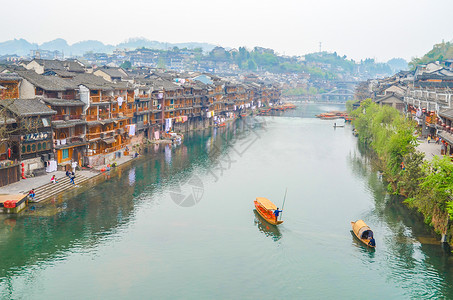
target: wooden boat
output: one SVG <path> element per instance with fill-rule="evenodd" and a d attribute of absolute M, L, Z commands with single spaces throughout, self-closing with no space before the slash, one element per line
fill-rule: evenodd
<path fill-rule="evenodd" d="M 377 246 L 373 246 L 369 245 L 370 239 L 373 235 L 372 231 L 363 220 L 358 220 L 355 222 L 351 222 L 352 230 L 355 236 L 363 243 L 368 247 L 374 248 Z"/>
<path fill-rule="evenodd" d="M 345 127 L 345 122 L 344 121 L 342 122 L 335 122 L 333 126 L 334 128 L 339 127 Z"/>
<path fill-rule="evenodd" d="M 255 201 L 254 200 L 255 207 L 257 211 L 263 218 L 265 220 L 269 223 L 273 225 L 277 225 L 282 223 L 284 222 L 280 220 L 276 220 L 275 216 L 273 212 L 273 211 L 277 209 L 276 205 L 266 198 L 262 197 L 257 197 Z"/>
<path fill-rule="evenodd" d="M 316 116 L 317 118 L 326 119 L 345 119 L 349 117 L 347 113 L 346 112 L 338 111 L 330 111 L 332 112 L 322 113 Z"/>

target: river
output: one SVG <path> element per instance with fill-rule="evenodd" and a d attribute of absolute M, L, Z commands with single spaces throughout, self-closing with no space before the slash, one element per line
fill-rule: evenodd
<path fill-rule="evenodd" d="M 70 192 L 43 205 L 38 205 L 18 216 L 1 216 L 0 245 L 0 295 L 3 299 L 284 299 L 374 299 L 453 298 L 453 261 L 448 249 L 441 246 L 433 232 L 422 223 L 419 217 L 386 193 L 386 188 L 372 169 L 370 159 L 360 153 L 350 126 L 333 129 L 333 122 L 314 118 L 315 113 L 344 108 L 340 105 L 321 105 L 300 103 L 296 110 L 277 117 L 256 117 L 238 121 L 225 127 L 189 134 L 181 146 L 152 146 L 147 154 L 126 167 L 115 170 L 76 192 Z M 284 221 L 278 228 L 267 224 L 254 211 L 253 201 L 257 196 L 266 197 L 281 207 L 286 187 L 288 191 L 282 217 Z M 362 246 L 351 234 L 350 222 L 363 218 L 375 233 L 377 248 L 373 251 Z"/>

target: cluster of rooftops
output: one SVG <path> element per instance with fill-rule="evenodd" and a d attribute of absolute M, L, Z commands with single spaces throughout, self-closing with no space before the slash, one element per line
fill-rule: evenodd
<path fill-rule="evenodd" d="M 234 118 L 280 101 L 281 89 L 277 84 L 261 79 L 257 76 L 239 77 L 220 77 L 212 74 L 191 72 L 168 72 L 144 67 L 132 70 L 109 67 L 93 68 L 75 60 L 65 61 L 34 59 L 34 60 L 0 67 L 0 111 L 6 111 L 7 118 L 2 118 L 1 122 L 10 126 L 20 123 L 20 119 L 29 118 L 39 119 L 39 128 L 33 128 L 38 134 L 31 137 L 25 128 L 22 132 L 15 132 L 14 136 L 23 136 L 20 140 L 0 137 L 0 161 L 7 159 L 22 160 L 37 157 L 47 152 L 54 152 L 58 164 L 73 160 L 83 163 L 83 157 L 107 154 L 126 148 L 131 142 L 131 138 L 141 134 L 144 138 L 155 139 L 182 123 L 202 123 L 209 126 L 228 118 Z M 92 158 L 88 163 L 93 164 Z"/>

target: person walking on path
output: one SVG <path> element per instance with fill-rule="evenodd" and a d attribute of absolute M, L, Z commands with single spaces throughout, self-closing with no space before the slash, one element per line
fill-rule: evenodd
<path fill-rule="evenodd" d="M 72 174 L 68 177 L 70 178 L 70 182 L 74 185 L 75 185 L 75 180 L 74 182 L 75 177 L 75 173 L 73 171 Z"/>
<path fill-rule="evenodd" d="M 431 139 L 431 135 L 428 135 L 427 139 L 428 145 L 430 143 Z"/>
<path fill-rule="evenodd" d="M 52 184 L 53 183 L 57 183 L 57 180 L 55 175 L 53 175 L 51 179 Z"/>

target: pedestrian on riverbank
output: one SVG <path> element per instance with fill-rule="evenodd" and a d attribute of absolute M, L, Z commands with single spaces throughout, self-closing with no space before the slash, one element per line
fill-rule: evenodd
<path fill-rule="evenodd" d="M 428 135 L 427 139 L 428 145 L 430 143 L 431 139 L 431 135 Z"/>
<path fill-rule="evenodd" d="M 65 174 L 66 174 L 67 177 L 70 177 L 71 173 L 68 169 Z"/>
<path fill-rule="evenodd" d="M 34 200 L 35 198 L 35 193 L 34 189 L 33 189 L 29 191 L 28 195 L 31 200 Z"/>
<path fill-rule="evenodd" d="M 70 176 L 69 175 L 70 181 L 74 186 L 75 184 L 75 180 L 74 182 L 75 177 L 75 173 L 73 171 Z"/>
<path fill-rule="evenodd" d="M 53 183 L 57 183 L 57 180 L 55 175 L 53 175 L 51 179 L 52 184 Z"/>

